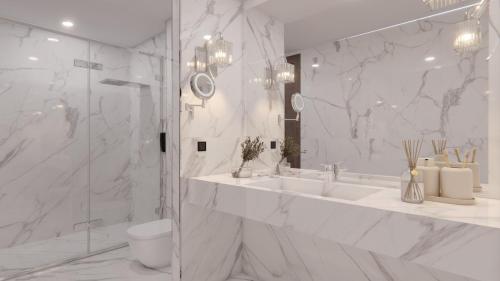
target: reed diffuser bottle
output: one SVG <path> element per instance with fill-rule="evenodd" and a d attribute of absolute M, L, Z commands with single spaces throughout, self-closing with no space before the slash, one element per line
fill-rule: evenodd
<path fill-rule="evenodd" d="M 407 158 L 409 171 L 406 175 L 409 175 L 409 179 L 407 182 L 403 180 L 401 198 L 403 202 L 411 203 L 416 204 L 420 204 L 424 202 L 424 192 L 422 186 L 417 181 L 418 172 L 416 168 L 417 168 L 417 163 L 420 153 L 423 141 L 424 140 L 403 140 L 402 142 L 406 157 Z"/>

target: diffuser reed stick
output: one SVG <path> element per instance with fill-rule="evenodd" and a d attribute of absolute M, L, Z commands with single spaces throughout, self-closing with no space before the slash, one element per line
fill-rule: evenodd
<path fill-rule="evenodd" d="M 443 154 L 446 149 L 447 144 L 447 140 L 445 139 L 434 139 L 436 140 L 432 140 L 433 148 L 434 148 L 434 152 L 436 155 L 441 154 Z"/>
<path fill-rule="evenodd" d="M 423 203 L 424 199 L 424 195 L 417 182 L 415 178 L 418 174 L 417 169 L 416 171 L 417 163 L 421 150 L 423 140 L 403 140 L 402 142 L 408 163 L 408 167 L 410 171 L 410 179 L 403 197 L 403 201 L 410 203 Z M 441 148 L 440 144 L 432 144 L 437 148 Z"/>

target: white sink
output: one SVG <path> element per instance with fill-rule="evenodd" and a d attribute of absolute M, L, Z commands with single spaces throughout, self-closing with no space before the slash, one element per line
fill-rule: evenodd
<path fill-rule="evenodd" d="M 337 181 L 338 182 L 349 184 L 353 184 L 373 186 L 381 187 L 394 188 L 400 188 L 400 178 L 391 176 L 369 175 L 360 174 L 352 173 L 342 173 L 340 177 Z M 324 172 L 318 172 L 314 172 L 306 174 L 301 175 L 301 178 L 307 179 L 322 180 L 325 178 Z"/>
<path fill-rule="evenodd" d="M 327 183 L 323 181 L 295 178 L 279 177 L 281 178 L 276 178 L 252 183 L 247 185 L 275 190 L 282 190 L 299 193 L 341 199 L 354 201 L 362 199 L 381 190 L 380 188 L 355 184 L 336 182 Z"/>

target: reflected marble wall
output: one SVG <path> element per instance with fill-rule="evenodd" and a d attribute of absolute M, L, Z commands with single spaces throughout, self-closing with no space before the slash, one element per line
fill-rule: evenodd
<path fill-rule="evenodd" d="M 165 34 L 153 38 L 132 49 L 119 48 L 53 33 L 0 19 L 0 43 L 2 47 L 0 54 L 0 124 L 0 248 L 56 237 L 75 231 L 75 224 L 87 221 L 89 190 L 89 172 L 91 180 L 91 219 L 102 219 L 98 225 L 107 225 L 131 220 L 143 221 L 155 218 L 154 209 L 159 203 L 159 164 L 158 147 L 160 82 L 156 78 L 159 73 L 159 59 L 139 54 L 138 50 L 165 54 Z M 74 59 L 88 61 L 89 47 L 91 55 L 90 60 L 103 64 L 103 71 L 93 70 L 90 76 L 91 93 L 88 92 L 88 69 L 73 66 Z M 105 85 L 99 82 L 108 78 L 140 82 L 151 86 L 143 89 Z M 49 42 L 48 37 L 58 37 L 60 42 Z"/>
<path fill-rule="evenodd" d="M 500 79 L 489 79 L 489 120 L 490 120 L 488 129 L 489 135 L 489 151 L 490 155 L 489 160 L 490 169 L 489 176 L 489 183 L 495 186 L 500 186 L 500 174 L 497 172 L 500 165 L 500 122 L 497 120 L 500 120 Z M 500 77 L 500 0 L 490 0 L 489 19 L 489 58 L 490 56 L 489 67 L 490 77 Z M 493 191 L 495 197 L 500 199 L 500 188 Z"/>
<path fill-rule="evenodd" d="M 354 172 L 400 176 L 405 167 L 404 158 L 400 143 L 402 138 L 418 138 L 423 137 L 427 140 L 423 154 L 431 154 L 430 139 L 447 137 L 451 147 L 469 148 L 476 145 L 479 149 L 478 157 L 483 169 L 483 180 L 487 180 L 488 162 L 488 103 L 486 93 L 488 89 L 487 34 L 482 49 L 471 54 L 460 56 L 452 49 L 456 29 L 455 23 L 463 19 L 457 14 L 432 20 L 409 24 L 377 33 L 336 42 L 329 42 L 301 52 L 303 69 L 302 91 L 306 100 L 306 106 L 302 116 L 302 145 L 308 152 L 302 158 L 303 168 L 319 168 L 322 163 L 343 162 L 345 167 Z M 316 56 L 322 66 L 316 70 L 310 66 Z M 428 57 L 435 57 L 434 61 L 424 61 Z"/>

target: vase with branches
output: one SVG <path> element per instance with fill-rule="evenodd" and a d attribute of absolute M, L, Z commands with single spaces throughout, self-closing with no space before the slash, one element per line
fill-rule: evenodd
<path fill-rule="evenodd" d="M 280 156 L 281 156 L 280 160 L 276 166 L 276 169 L 275 174 L 280 175 L 283 169 L 281 168 L 280 168 L 289 157 L 293 157 L 299 155 L 300 151 L 300 146 L 296 143 L 294 138 L 289 136 L 286 136 L 280 145 Z"/>
<path fill-rule="evenodd" d="M 241 154 L 242 162 L 238 168 L 232 172 L 232 176 L 236 178 L 246 177 L 250 177 L 252 173 L 250 168 L 248 173 L 242 173 L 246 166 L 249 162 L 254 160 L 258 158 L 260 154 L 264 151 L 264 143 L 260 137 L 253 138 L 248 137 L 241 143 L 241 148 L 242 150 Z"/>

